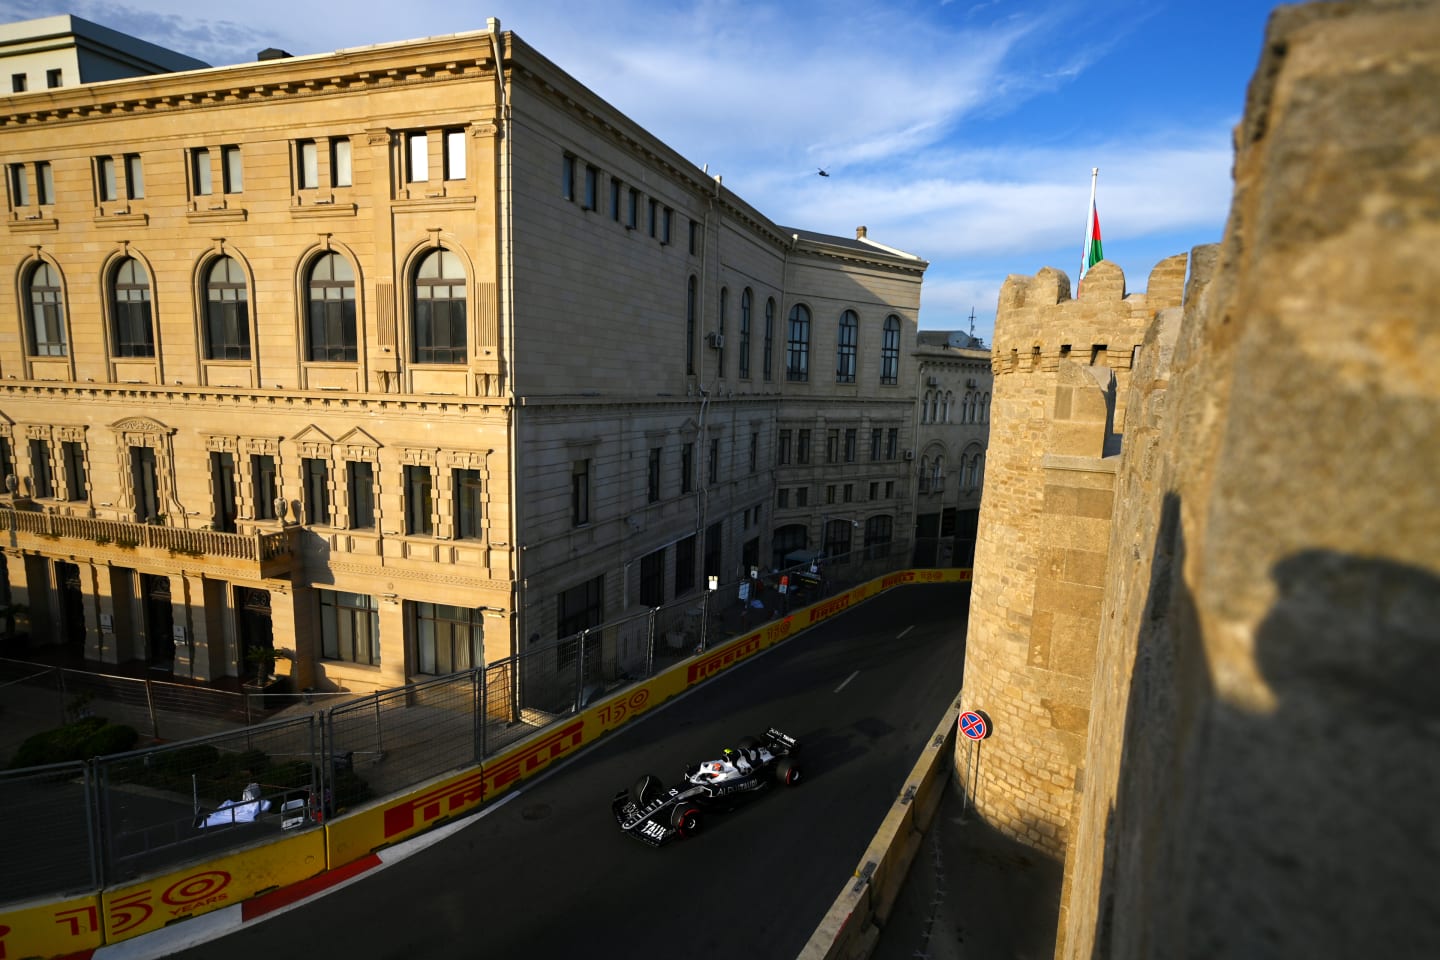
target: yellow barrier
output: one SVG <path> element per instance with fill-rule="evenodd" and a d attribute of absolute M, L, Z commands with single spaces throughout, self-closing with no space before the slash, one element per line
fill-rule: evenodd
<path fill-rule="evenodd" d="M 100 922 L 100 895 L 92 892 L 82 897 L 45 903 L 30 907 L 19 905 L 7 911 L 0 919 L 0 957 L 50 957 L 80 952 L 102 946 L 103 938 Z"/>
<path fill-rule="evenodd" d="M 298 882 L 325 870 L 324 839 L 321 830 L 310 830 L 300 834 L 131 884 L 101 893 L 105 943 L 113 943 L 156 930 L 171 923 L 235 904 L 264 892 Z"/>

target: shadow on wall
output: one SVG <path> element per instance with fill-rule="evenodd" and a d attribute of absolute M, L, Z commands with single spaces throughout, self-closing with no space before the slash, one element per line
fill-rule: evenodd
<path fill-rule="evenodd" d="M 1154 574 L 1138 640 L 1115 803 L 1107 829 L 1093 960 L 1162 956 L 1219 957 L 1440 957 L 1440 915 L 1433 901 L 1440 850 L 1440 578 L 1413 566 L 1322 550 L 1295 553 L 1271 569 L 1277 597 L 1254 637 L 1257 670 L 1275 700 L 1268 714 L 1232 706 L 1217 696 L 1212 665 L 1205 661 L 1194 603 L 1181 576 L 1185 546 L 1179 530 L 1179 499 L 1167 495 L 1156 545 Z"/>

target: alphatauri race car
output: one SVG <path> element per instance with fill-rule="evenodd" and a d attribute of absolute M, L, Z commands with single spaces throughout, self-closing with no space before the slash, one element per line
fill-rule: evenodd
<path fill-rule="evenodd" d="M 668 788 L 656 775 L 643 776 L 629 789 L 615 794 L 611 806 L 622 832 L 657 847 L 677 837 L 691 837 L 700 831 L 707 812 L 732 808 L 741 800 L 776 785 L 795 786 L 801 781 L 801 771 L 795 756 L 800 746 L 794 738 L 771 727 L 762 738 L 745 737 L 735 747 L 724 750 L 721 758 L 686 767 L 680 782 Z"/>

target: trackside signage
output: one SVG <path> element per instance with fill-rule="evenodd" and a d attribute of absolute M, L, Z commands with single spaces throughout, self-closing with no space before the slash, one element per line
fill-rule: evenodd
<path fill-rule="evenodd" d="M 49 957 L 78 953 L 101 946 L 103 938 L 100 922 L 101 911 L 99 894 L 90 894 L 83 897 L 47 903 L 29 908 L 22 907 L 6 912 L 0 919 L 0 958 Z"/>

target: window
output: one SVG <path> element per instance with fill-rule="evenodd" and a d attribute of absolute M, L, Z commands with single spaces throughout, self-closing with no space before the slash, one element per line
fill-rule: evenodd
<path fill-rule="evenodd" d="M 791 437 L 792 431 L 788 429 L 783 429 L 778 432 L 777 451 L 777 463 L 781 465 L 788 465 L 791 461 Z"/>
<path fill-rule="evenodd" d="M 872 461 L 877 461 L 881 459 L 883 431 L 879 428 L 873 428 L 871 432 L 870 451 L 869 459 Z"/>
<path fill-rule="evenodd" d="M 779 488 L 777 491 L 777 509 L 787 509 L 789 505 L 789 488 Z"/>
<path fill-rule="evenodd" d="M 775 301 L 771 298 L 767 298 L 765 308 L 762 365 L 762 375 L 765 382 L 772 381 L 773 373 L 772 369 L 774 346 L 774 335 Z"/>
<path fill-rule="evenodd" d="M 224 179 L 223 186 L 225 194 L 236 194 L 243 191 L 243 172 L 241 151 L 239 146 L 230 145 L 221 147 Z"/>
<path fill-rule="evenodd" d="M 225 256 L 216 259 L 209 269 L 206 282 L 205 355 L 206 360 L 249 360 L 251 356 L 247 284 L 239 263 L 231 257 Z"/>
<path fill-rule="evenodd" d="M 886 318 L 883 329 L 880 383 L 885 384 L 896 384 L 898 380 L 900 331 L 900 320 L 896 315 L 891 315 Z"/>
<path fill-rule="evenodd" d="M 26 300 L 29 306 L 31 339 L 31 356 L 68 356 L 68 344 L 66 334 L 59 273 L 51 264 L 42 261 L 29 273 Z"/>
<path fill-rule="evenodd" d="M 869 517 L 865 522 L 864 543 L 867 559 L 889 556 L 892 535 L 893 519 L 888 516 Z"/>
<path fill-rule="evenodd" d="M 213 194 L 212 175 L 210 153 L 207 148 L 196 148 L 191 153 L 191 169 L 193 193 L 197 196 L 207 196 Z"/>
<path fill-rule="evenodd" d="M 467 343 L 466 274 L 458 256 L 446 249 L 438 249 L 425 256 L 417 268 L 415 282 L 412 360 L 417 363 L 438 363 L 457 364 L 467 362 Z"/>
<path fill-rule="evenodd" d="M 10 164 L 9 169 L 9 175 L 12 204 L 17 207 L 29 206 L 31 202 L 28 177 L 24 164 Z"/>
<path fill-rule="evenodd" d="M 845 483 L 843 489 L 843 502 L 848 503 L 853 502 L 854 496 L 854 483 Z"/>
<path fill-rule="evenodd" d="M 668 246 L 672 241 L 673 217 L 673 210 L 667 207 L 663 209 L 661 221 L 661 243 Z"/>
<path fill-rule="evenodd" d="M 802 508 L 808 506 L 808 487 L 797 487 L 795 491 L 796 508 Z"/>
<path fill-rule="evenodd" d="M 17 93 L 26 92 L 27 88 L 27 75 L 24 73 L 16 73 L 12 75 L 12 92 Z"/>
<path fill-rule="evenodd" d="M 660 499 L 661 455 L 661 448 L 656 447 L 649 450 L 647 473 L 647 502 L 656 504 Z"/>
<path fill-rule="evenodd" d="M 839 462 L 840 445 L 840 432 L 838 428 L 827 429 L 826 440 L 826 463 L 835 463 Z"/>
<path fill-rule="evenodd" d="M 557 597 L 557 639 L 572 637 L 591 627 L 604 623 L 603 607 L 604 579 L 601 575 L 562 592 Z M 565 647 L 560 649 L 559 667 L 574 662 L 576 654 L 574 645 L 567 645 L 569 650 Z M 592 649 L 598 653 L 600 646 L 598 637 Z"/>
<path fill-rule="evenodd" d="M 8 437 L 0 434 L 0 484 L 7 478 L 16 474 L 10 441 Z"/>
<path fill-rule="evenodd" d="M 676 545 L 675 575 L 674 596 L 678 597 L 692 589 L 695 583 L 695 575 L 696 539 L 693 535 L 680 541 Z"/>
<path fill-rule="evenodd" d="M 845 310 L 841 316 L 837 333 L 837 354 L 836 383 L 854 383 L 856 378 L 856 356 L 858 336 L 858 318 L 853 310 Z"/>
<path fill-rule="evenodd" d="M 833 484 L 828 484 L 825 488 L 825 503 L 828 505 L 833 505 L 836 501 L 836 486 Z"/>
<path fill-rule="evenodd" d="M 578 527 L 590 523 L 591 498 L 590 481 L 590 459 L 572 461 L 571 495 L 572 525 Z"/>
<path fill-rule="evenodd" d="M 429 164 L 428 133 L 424 131 L 417 131 L 408 134 L 406 138 L 407 156 L 406 178 L 408 183 L 421 183 L 429 180 Z"/>
<path fill-rule="evenodd" d="M 111 201 L 120 199 L 120 184 L 115 176 L 115 157 L 96 157 L 95 164 L 95 185 L 102 203 L 111 203 Z"/>
<path fill-rule="evenodd" d="M 858 432 L 857 428 L 846 428 L 844 436 L 844 456 L 845 462 L 850 463 L 855 462 L 857 458 Z"/>
<path fill-rule="evenodd" d="M 367 461 L 349 461 L 347 465 L 347 503 L 350 529 L 372 529 L 375 525 L 374 498 L 374 465 Z"/>
<path fill-rule="evenodd" d="M 585 168 L 584 183 L 584 198 L 583 209 L 593 211 L 598 209 L 598 192 L 599 172 L 597 168 L 592 165 L 587 164 Z"/>
<path fill-rule="evenodd" d="M 689 234 L 689 254 L 693 256 L 698 254 L 699 247 L 700 227 L 699 222 L 690 219 L 688 232 Z"/>
<path fill-rule="evenodd" d="M 418 673 L 433 675 L 442 675 L 484 667 L 482 610 L 424 602 L 416 602 L 411 605 L 411 631 L 415 641 Z"/>
<path fill-rule="evenodd" d="M 803 304 L 796 304 L 792 309 L 789 316 L 789 328 L 787 344 L 786 377 L 788 381 L 808 381 L 808 362 L 810 315 L 808 309 Z"/>
<path fill-rule="evenodd" d="M 405 465 L 404 470 L 404 491 L 405 531 L 406 535 L 425 536 L 433 536 L 433 479 L 431 467 L 423 465 Z"/>
<path fill-rule="evenodd" d="M 37 195 L 37 203 L 44 205 L 54 203 L 55 197 L 52 167 L 50 163 L 41 161 L 35 164 Z"/>
<path fill-rule="evenodd" d="M 878 481 L 873 481 L 869 483 L 868 494 L 869 500 L 874 501 L 878 499 L 879 491 L 879 485 Z"/>
<path fill-rule="evenodd" d="M 726 357 L 724 345 L 724 336 L 726 331 L 728 308 L 728 288 L 722 287 L 720 291 L 719 304 L 717 338 L 717 376 L 723 379 L 726 375 Z"/>
<path fill-rule="evenodd" d="M 142 264 L 133 258 L 125 258 L 113 273 L 111 287 L 113 352 L 116 357 L 151 357 L 155 355 L 154 335 L 151 310 L 151 291 L 147 272 Z"/>
<path fill-rule="evenodd" d="M 721 572 L 723 553 L 722 522 L 716 522 L 707 527 L 705 531 L 704 550 L 704 573 L 708 576 L 719 576 Z"/>
<path fill-rule="evenodd" d="M 622 182 L 613 178 L 610 180 L 609 203 L 610 217 L 615 222 L 619 224 L 621 217 Z"/>
<path fill-rule="evenodd" d="M 455 538 L 465 540 L 483 539 L 483 509 L 480 471 L 475 469 L 455 469 L 453 473 Z"/>
<path fill-rule="evenodd" d="M 754 473 L 758 468 L 758 434 L 752 432 L 750 439 L 749 460 L 749 472 Z"/>
<path fill-rule="evenodd" d="M 627 218 L 626 225 L 628 229 L 636 229 L 638 225 L 639 191 L 631 187 L 628 192 L 628 197 Z"/>
<path fill-rule="evenodd" d="M 462 180 L 466 178 L 466 145 L 465 132 L 461 130 L 448 130 L 443 133 L 445 147 L 443 176 L 446 181 Z"/>
<path fill-rule="evenodd" d="M 712 438 L 710 441 L 707 471 L 708 483 L 712 485 L 719 483 L 720 442 L 718 438 Z"/>
<path fill-rule="evenodd" d="M 145 197 L 145 190 L 142 161 L 138 154 L 129 154 L 124 156 L 124 161 L 126 188 L 126 194 L 128 199 L 140 199 Z"/>
<path fill-rule="evenodd" d="M 563 154 L 562 159 L 561 186 L 563 199 L 574 202 L 575 197 L 575 172 L 576 158 L 569 154 Z"/>
<path fill-rule="evenodd" d="M 898 456 L 898 428 L 891 427 L 888 431 L 886 441 L 886 452 L 885 459 L 890 460 L 895 460 Z"/>
<path fill-rule="evenodd" d="M 747 287 L 742 293 L 741 303 L 739 357 L 739 367 L 738 376 L 743 379 L 750 379 L 750 360 L 752 293 Z"/>
<path fill-rule="evenodd" d="M 686 371 L 687 375 L 695 375 L 695 345 L 696 333 L 698 284 L 696 279 L 692 274 L 688 281 L 687 292 L 686 315 L 687 326 Z"/>
<path fill-rule="evenodd" d="M 694 484 L 694 443 L 686 443 L 682 446 L 681 455 L 681 494 L 692 492 Z"/>
<path fill-rule="evenodd" d="M 87 499 L 87 474 L 85 464 L 85 453 L 83 444 L 75 441 L 63 441 L 62 446 L 62 454 L 66 492 L 65 500 L 74 501 L 83 501 Z"/>
<path fill-rule="evenodd" d="M 797 436 L 796 460 L 798 464 L 809 464 L 811 461 L 811 429 L 799 429 Z"/>
<path fill-rule="evenodd" d="M 319 184 L 319 168 L 317 144 L 312 140 L 303 140 L 296 143 L 296 163 L 297 185 L 299 189 L 316 189 Z"/>
<path fill-rule="evenodd" d="M 235 461 L 234 454 L 226 451 L 210 451 L 209 461 L 213 511 L 212 523 L 216 531 L 236 533 L 237 506 Z"/>
<path fill-rule="evenodd" d="M 302 458 L 303 502 L 305 512 L 304 523 L 330 525 L 329 461 L 319 458 Z"/>
<path fill-rule="evenodd" d="M 664 547 L 641 558 L 640 569 L 639 601 L 647 607 L 658 607 L 664 603 L 664 582 L 666 551 Z"/>
<path fill-rule="evenodd" d="M 52 466 L 50 460 L 50 446 L 47 440 L 32 437 L 29 442 L 29 449 L 31 464 L 32 496 L 38 499 L 50 499 L 54 496 Z"/>
<path fill-rule="evenodd" d="M 658 213 L 658 202 L 653 198 L 648 201 L 648 233 L 651 238 L 657 237 Z"/>
<path fill-rule="evenodd" d="M 893 499 L 895 495 L 894 491 L 895 489 L 895 482 L 893 481 L 886 481 L 885 492 L 885 499 Z"/>
<path fill-rule="evenodd" d="M 829 520 L 826 525 L 825 531 L 824 552 L 835 562 L 842 563 L 847 562 L 851 547 L 852 526 L 849 520 Z"/>
<path fill-rule="evenodd" d="M 337 253 L 331 252 L 320 257 L 311 267 L 307 290 L 307 357 L 308 361 L 357 362 L 358 350 L 354 272 L 348 261 Z"/>
<path fill-rule="evenodd" d="M 332 185 L 338 187 L 352 185 L 352 152 L 351 141 L 347 138 L 337 138 L 330 142 L 331 175 Z"/>
<path fill-rule="evenodd" d="M 278 498 L 276 462 L 274 456 L 258 454 L 251 457 L 251 485 L 255 520 L 276 520 L 275 502 Z"/>
<path fill-rule="evenodd" d="M 319 589 L 320 615 L 322 635 L 322 654 L 323 658 L 376 666 L 380 664 L 379 624 L 378 605 L 374 598 L 367 595 Z"/>
<path fill-rule="evenodd" d="M 54 89 L 62 86 L 62 68 L 53 68 L 47 70 L 46 76 L 47 82 L 47 88 Z"/>

